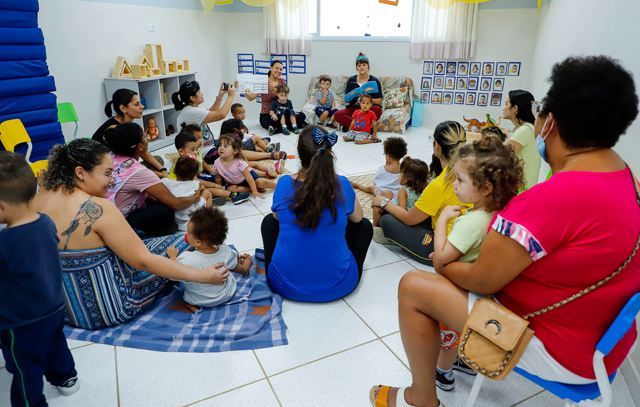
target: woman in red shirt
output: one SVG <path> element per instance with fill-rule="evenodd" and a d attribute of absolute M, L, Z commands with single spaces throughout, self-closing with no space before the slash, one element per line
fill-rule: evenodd
<path fill-rule="evenodd" d="M 399 320 L 403 343 L 412 371 L 413 384 L 401 392 L 387 386 L 376 386 L 371 390 L 378 406 L 395 399 L 417 406 L 439 406 L 435 384 L 436 362 L 440 347 L 439 321 L 457 330 L 461 330 L 475 301 L 482 295 L 495 294 L 498 301 L 520 316 L 536 311 L 572 295 L 612 274 L 631 254 L 640 234 L 639 185 L 623 160 L 612 148 L 638 114 L 638 101 L 632 76 L 611 58 L 599 56 L 570 58 L 554 66 L 550 79 L 551 86 L 542 104 L 534 102 L 535 128 L 539 153 L 550 165 L 554 175 L 547 181 L 537 185 L 516 197 L 497 215 L 474 263 L 452 263 L 444 268 L 441 275 L 415 270 L 404 276 L 399 285 Z M 640 290 L 640 256 L 635 256 L 622 272 L 606 284 L 570 303 L 528 320 L 535 334 L 518 363 L 520 368 L 546 380 L 572 384 L 582 384 L 595 382 L 592 359 L 596 344 L 630 297 Z M 604 360 L 608 373 L 615 371 L 623 361 L 636 338 L 635 324 Z"/>
<path fill-rule="evenodd" d="M 259 120 L 262 127 L 266 129 L 272 126 L 275 130 L 274 134 L 282 132 L 282 126 L 279 120 L 273 120 L 269 114 L 271 102 L 277 98 L 277 94 L 276 89 L 282 85 L 286 85 L 285 81 L 282 77 L 284 67 L 282 62 L 278 60 L 273 60 L 270 65 L 271 67 L 268 74 L 268 93 L 257 94 L 248 92 L 243 93 L 249 102 L 255 100 L 259 95 L 261 99 L 261 108 Z M 296 115 L 296 119 L 297 127 L 301 129 L 306 126 L 306 115 L 299 111 Z M 291 126 L 289 118 L 286 119 L 287 125 Z"/>

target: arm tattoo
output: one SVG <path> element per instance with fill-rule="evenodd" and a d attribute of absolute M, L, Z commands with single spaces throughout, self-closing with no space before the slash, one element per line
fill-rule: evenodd
<path fill-rule="evenodd" d="M 85 226 L 83 237 L 90 234 L 94 223 L 102 216 L 103 210 L 101 206 L 97 204 L 89 197 L 83 204 L 77 214 L 68 227 L 61 235 L 67 237 L 67 242 L 73 232 L 77 230 L 82 221 Z"/>

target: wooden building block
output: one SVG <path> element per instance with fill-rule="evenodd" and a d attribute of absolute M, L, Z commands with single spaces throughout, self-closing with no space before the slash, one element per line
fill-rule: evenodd
<path fill-rule="evenodd" d="M 184 70 L 183 63 L 179 61 L 176 61 L 176 67 L 178 72 L 183 72 Z"/>
<path fill-rule="evenodd" d="M 131 69 L 125 58 L 121 56 L 118 56 L 116 62 L 111 73 L 111 77 L 131 77 Z"/>
<path fill-rule="evenodd" d="M 146 66 L 138 64 L 132 64 L 131 67 L 131 75 L 133 79 L 141 79 L 147 77 L 147 73 Z"/>
<path fill-rule="evenodd" d="M 156 76 L 157 75 L 161 75 L 161 69 L 159 68 L 153 68 L 152 71 L 152 75 Z"/>
<path fill-rule="evenodd" d="M 153 56 L 153 45 L 151 44 L 146 44 L 145 47 L 144 56 L 150 61 L 152 69 L 156 67 L 155 62 Z"/>
<path fill-rule="evenodd" d="M 157 64 L 161 71 L 162 75 L 166 74 L 166 68 L 164 64 L 163 54 L 162 49 L 162 45 L 156 43 L 155 47 Z"/>
<path fill-rule="evenodd" d="M 167 61 L 167 72 L 170 73 L 177 73 L 177 62 L 175 61 Z"/>
<path fill-rule="evenodd" d="M 188 59 L 184 59 L 183 62 L 183 69 L 185 72 L 189 72 L 190 70 L 189 61 Z"/>

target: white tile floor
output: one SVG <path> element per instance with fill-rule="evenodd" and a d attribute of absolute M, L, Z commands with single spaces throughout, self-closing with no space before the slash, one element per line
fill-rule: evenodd
<path fill-rule="evenodd" d="M 81 391 L 74 396 L 63 397 L 47 384 L 46 395 L 51 406 L 109 407 L 114 406 L 132 407 L 159 406 L 237 407 L 368 406 L 368 389 L 375 384 L 406 385 L 410 383 L 410 373 L 398 330 L 397 305 L 397 282 L 407 270 L 425 267 L 408 259 L 401 251 L 372 243 L 365 264 L 365 272 L 358 288 L 344 299 L 327 304 L 308 304 L 285 301 L 283 314 L 288 327 L 289 345 L 260 350 L 204 354 L 161 353 L 75 341 L 69 341 L 80 374 Z M 543 407 L 560 406 L 563 402 L 515 374 L 500 383 L 487 383 L 481 393 L 478 406 L 510 406 Z M 236 206 L 229 204 L 222 207 L 229 219 L 229 241 L 241 250 L 251 252 L 262 244 L 258 229 L 263 216 L 270 212 L 271 194 L 265 197 Z M 340 140 L 335 149 L 339 173 L 349 175 L 372 172 L 383 163 L 382 144 L 359 146 Z M 430 161 L 431 148 L 427 140 L 427 129 L 410 128 L 405 137 L 409 144 L 409 155 Z M 458 374 L 456 391 L 438 395 L 450 407 L 462 406 L 471 387 L 471 377 Z M 623 377 L 618 376 L 614 384 L 615 406 L 632 406 L 633 402 Z M 11 378 L 0 357 L 0 407 L 9 406 L 8 394 Z M 295 154 L 295 136 L 277 137 L 289 154 Z M 291 159 L 286 167 L 295 171 L 299 165 Z"/>

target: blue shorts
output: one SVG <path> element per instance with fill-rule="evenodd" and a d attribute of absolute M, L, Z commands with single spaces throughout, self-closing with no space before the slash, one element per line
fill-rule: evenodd
<path fill-rule="evenodd" d="M 276 115 L 279 121 L 283 116 L 290 117 L 295 117 L 296 115 L 295 111 L 292 109 L 283 109 L 276 112 Z"/>
<path fill-rule="evenodd" d="M 337 109 L 333 109 L 318 105 L 315 109 L 315 114 L 319 117 L 325 112 L 329 112 L 328 117 L 330 118 L 339 110 Z"/>
<path fill-rule="evenodd" d="M 233 184 L 221 177 L 221 185 L 226 188 L 227 187 L 233 185 L 248 187 L 249 187 L 249 185 L 245 178 L 241 183 L 237 184 Z M 254 181 L 261 177 L 252 169 L 251 168 L 250 173 L 251 175 L 254 180 Z"/>

